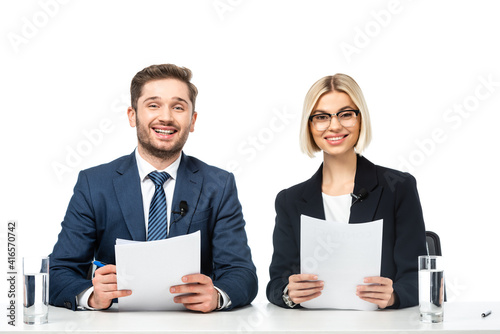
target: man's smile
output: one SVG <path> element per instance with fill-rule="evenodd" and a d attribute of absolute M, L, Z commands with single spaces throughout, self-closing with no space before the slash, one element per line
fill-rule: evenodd
<path fill-rule="evenodd" d="M 163 126 L 154 126 L 156 127 L 152 127 L 153 131 L 162 136 L 169 136 L 179 131 L 174 127 L 170 126 L 169 127 Z"/>

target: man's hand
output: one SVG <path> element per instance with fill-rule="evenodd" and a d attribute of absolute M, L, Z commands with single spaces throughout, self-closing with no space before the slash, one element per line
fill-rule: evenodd
<path fill-rule="evenodd" d="M 117 286 L 116 265 L 107 265 L 100 268 L 95 271 L 95 275 L 92 281 L 94 288 L 94 290 L 90 296 L 88 301 L 88 305 L 93 308 L 98 309 L 104 309 L 108 308 L 111 304 L 113 299 L 131 295 L 132 291 L 130 290 L 117 290 Z"/>
<path fill-rule="evenodd" d="M 218 293 L 214 286 L 210 277 L 200 274 L 193 274 L 182 277 L 182 281 L 187 284 L 172 286 L 169 291 L 174 294 L 188 294 L 174 297 L 174 303 L 182 303 L 187 309 L 206 313 L 215 310 L 217 306 L 218 297 Z"/>
<path fill-rule="evenodd" d="M 321 290 L 323 290 L 324 282 L 322 281 L 318 281 L 317 275 L 309 274 L 296 274 L 289 277 L 288 291 L 288 295 L 295 304 L 299 304 L 306 301 L 313 299 L 321 295 Z"/>
<path fill-rule="evenodd" d="M 363 282 L 371 285 L 358 285 L 356 293 L 360 298 L 366 301 L 376 304 L 381 309 L 391 306 L 395 303 L 395 299 L 393 287 L 393 283 L 391 279 L 383 277 L 366 277 Z"/>

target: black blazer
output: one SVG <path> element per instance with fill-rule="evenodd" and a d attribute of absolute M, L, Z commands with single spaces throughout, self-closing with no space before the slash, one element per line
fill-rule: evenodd
<path fill-rule="evenodd" d="M 358 156 L 354 189 L 354 194 L 359 194 L 361 189 L 368 191 L 368 195 L 361 201 L 356 202 L 351 207 L 349 223 L 360 223 L 383 219 L 383 231 L 381 276 L 392 279 L 394 290 L 397 296 L 396 303 L 390 308 L 402 308 L 418 305 L 418 256 L 427 254 L 426 249 L 425 229 L 422 211 L 414 177 L 409 174 L 375 165 L 363 157 Z M 267 287 L 267 296 L 269 301 L 281 307 L 287 307 L 282 298 L 283 291 L 287 284 L 290 275 L 300 273 L 300 215 L 302 214 L 321 219 L 325 219 L 322 195 L 322 166 L 309 180 L 282 191 L 277 196 L 275 204 L 276 212 L 276 219 L 273 237 L 274 251 L 270 268 L 270 281 Z"/>

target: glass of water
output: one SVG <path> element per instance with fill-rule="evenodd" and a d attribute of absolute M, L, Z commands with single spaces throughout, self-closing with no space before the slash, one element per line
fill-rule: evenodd
<path fill-rule="evenodd" d="M 24 277 L 23 281 L 24 299 L 23 305 L 24 305 L 23 319 L 25 324 L 42 324 L 48 322 L 49 283 L 49 257 L 23 257 L 23 273 Z"/>
<path fill-rule="evenodd" d="M 419 291 L 419 301 L 420 321 L 428 323 L 439 323 L 443 321 L 444 311 L 444 281 L 443 260 L 441 256 L 419 256 L 418 261 L 419 275 L 418 273 Z"/>

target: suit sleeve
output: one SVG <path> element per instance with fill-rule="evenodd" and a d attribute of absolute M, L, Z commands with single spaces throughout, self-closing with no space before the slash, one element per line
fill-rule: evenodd
<path fill-rule="evenodd" d="M 50 257 L 50 286 L 49 290 L 50 300 L 50 304 L 76 310 L 76 296 L 83 291 L 92 286 L 92 281 L 87 277 L 90 270 L 96 236 L 95 222 L 87 178 L 84 172 L 80 172 L 77 183 L 74 189 L 74 193 L 70 201 L 57 242 Z"/>
<path fill-rule="evenodd" d="M 426 254 L 425 228 L 422 210 L 416 184 L 415 178 L 409 174 L 405 174 L 405 181 L 400 183 L 400 186 L 396 188 L 397 193 L 395 207 L 396 211 L 395 216 L 395 230 L 394 259 L 397 270 L 393 285 L 394 290 L 398 298 L 398 302 L 392 308 L 403 308 L 418 305 L 418 256 Z"/>
<path fill-rule="evenodd" d="M 214 285 L 225 292 L 229 297 L 231 301 L 231 305 L 228 309 L 245 305 L 250 304 L 257 294 L 258 284 L 256 269 L 252 261 L 250 249 L 248 245 L 241 205 L 238 198 L 234 177 L 231 173 L 229 175 L 223 188 L 221 200 L 218 207 L 212 241 L 212 247 L 214 266 L 213 277 Z"/>
<path fill-rule="evenodd" d="M 269 271 L 270 275 L 270 280 L 267 286 L 266 294 L 269 301 L 274 304 L 281 307 L 288 308 L 282 299 L 283 291 L 288 283 L 289 276 L 300 273 L 300 241 L 295 233 L 292 224 L 299 224 L 298 217 L 290 218 L 290 210 L 285 209 L 288 207 L 286 200 L 286 190 L 283 190 L 277 195 L 275 203 L 276 215 L 274 232 L 273 233 L 273 244 L 274 250 Z"/>

